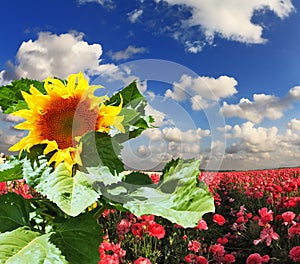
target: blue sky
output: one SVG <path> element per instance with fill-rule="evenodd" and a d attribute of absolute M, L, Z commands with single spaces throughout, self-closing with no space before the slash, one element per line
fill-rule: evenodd
<path fill-rule="evenodd" d="M 233 0 L 133 0 L 127 1 L 105 0 L 25 1 L 10 0 L 2 3 L 0 16 L 2 40 L 0 44 L 0 85 L 8 84 L 12 79 L 24 77 L 41 80 L 52 74 L 64 79 L 70 74 L 82 70 L 91 81 L 103 84 L 110 94 L 137 78 L 139 88 L 149 101 L 148 113 L 154 116 L 159 127 L 145 133 L 141 137 L 126 144 L 122 156 L 126 165 L 138 169 L 155 169 L 173 157 L 199 158 L 204 169 L 245 169 L 268 168 L 299 165 L 300 151 L 300 79 L 299 70 L 300 46 L 300 2 L 293 0 L 253 0 L 238 4 Z M 0 134 L 0 151 L 5 152 L 8 147 L 25 134 L 11 129 L 19 120 L 14 117 L 1 115 Z"/>

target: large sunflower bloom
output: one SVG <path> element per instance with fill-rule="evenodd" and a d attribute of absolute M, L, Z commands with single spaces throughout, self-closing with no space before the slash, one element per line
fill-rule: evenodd
<path fill-rule="evenodd" d="M 25 151 L 29 152 L 32 146 L 40 144 L 46 144 L 44 151 L 45 155 L 53 151 L 54 153 L 48 163 L 55 162 L 55 168 L 59 163 L 63 162 L 68 170 L 72 172 L 73 165 L 77 164 L 82 165 L 80 154 L 83 148 L 78 144 L 80 137 L 88 131 L 96 131 L 105 133 L 109 132 L 111 125 L 123 132 L 124 128 L 121 123 L 124 117 L 119 115 L 122 108 L 122 96 L 120 106 L 108 106 L 103 103 L 108 99 L 106 96 L 98 97 L 94 96 L 94 91 L 100 86 L 89 86 L 88 82 L 81 73 L 69 75 L 66 86 L 61 80 L 51 78 L 47 78 L 44 83 L 44 87 L 47 93 L 46 95 L 42 94 L 32 84 L 30 88 L 30 93 L 22 92 L 23 97 L 27 104 L 28 108 L 12 113 L 27 120 L 15 127 L 16 129 L 29 130 L 29 134 L 9 149 L 11 151 Z"/>

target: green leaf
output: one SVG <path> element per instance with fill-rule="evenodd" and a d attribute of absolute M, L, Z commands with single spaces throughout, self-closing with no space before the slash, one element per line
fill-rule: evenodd
<path fill-rule="evenodd" d="M 48 234 L 40 235 L 40 233 L 32 231 L 24 227 L 22 227 L 13 231 L 0 234 L 0 264 L 19 264 L 48 263 L 59 264 L 68 263 L 65 258 L 57 248 L 52 244 L 48 240 L 50 233 Z"/>
<path fill-rule="evenodd" d="M 131 185 L 121 181 L 121 178 L 112 175 L 107 168 L 86 168 L 90 173 L 86 175 L 93 184 L 98 192 L 108 199 L 113 203 L 121 203 L 127 209 L 137 216 L 148 214 L 154 214 L 165 218 L 184 227 L 195 227 L 200 218 L 206 213 L 214 211 L 214 201 L 212 196 L 205 184 L 198 185 L 199 165 L 199 161 L 187 161 L 179 160 L 176 165 L 169 168 L 167 173 L 165 174 L 161 183 L 157 186 L 150 185 L 146 186 Z"/>
<path fill-rule="evenodd" d="M 112 96 L 107 103 L 107 104 L 112 105 L 118 105 L 121 103 L 121 99 L 120 95 L 122 96 L 123 102 L 123 106 L 127 107 L 128 109 L 129 104 L 132 108 L 136 108 L 139 104 L 140 106 L 141 101 L 146 101 L 146 100 L 137 88 L 136 82 L 134 81 L 126 87 Z"/>
<path fill-rule="evenodd" d="M 130 139 L 138 136 L 147 128 L 151 127 L 150 123 L 154 121 L 152 117 L 145 116 L 145 108 L 147 105 L 147 101 L 137 88 L 136 83 L 137 82 L 133 82 L 122 90 L 111 97 L 107 104 L 115 105 L 119 105 L 121 101 L 121 95 L 123 99 L 123 107 L 120 115 L 124 116 L 124 119 L 122 123 L 125 129 L 125 133 L 116 135 L 115 137 L 118 142 L 122 143 Z"/>
<path fill-rule="evenodd" d="M 22 160 L 23 162 L 23 175 L 26 180 L 26 183 L 32 187 L 34 187 L 38 184 L 40 183 L 41 177 L 47 178 L 50 173 L 52 169 L 52 168 L 48 166 L 48 162 L 45 156 L 39 156 L 39 158 L 33 161 L 30 161 L 30 160 L 26 158 Z"/>
<path fill-rule="evenodd" d="M 79 216 L 75 218 L 71 218 L 66 221 L 62 223 L 54 223 L 56 227 L 56 232 L 50 236 L 50 241 L 58 247 L 66 257 L 66 258 L 70 263 L 74 264 L 91 263 L 89 264 L 98 263 L 99 259 L 99 253 L 98 249 L 102 239 L 102 233 L 101 228 L 97 222 L 92 216 L 88 214 L 84 214 Z"/>
<path fill-rule="evenodd" d="M 0 182 L 16 180 L 24 178 L 23 177 L 23 165 L 22 161 L 19 160 L 13 157 L 4 163 L 0 164 Z"/>
<path fill-rule="evenodd" d="M 103 133 L 96 132 L 87 132 L 81 139 L 79 143 L 80 145 L 82 142 L 82 150 L 81 157 L 84 167 L 92 167 L 101 165 L 102 166 L 107 166 L 114 175 L 115 172 L 119 173 L 124 171 L 124 166 L 121 160 L 120 161 L 121 146 L 116 140 L 107 134 Z"/>
<path fill-rule="evenodd" d="M 21 91 L 29 92 L 30 86 L 32 84 L 41 92 L 45 95 L 45 90 L 43 86 L 43 82 L 27 79 L 23 79 L 19 80 L 16 80 L 12 82 L 12 83 L 5 86 L 1 86 L 0 89 L 0 105 L 4 113 L 7 114 L 11 113 L 15 111 L 23 109 L 27 109 L 27 105 L 22 96 Z"/>
<path fill-rule="evenodd" d="M 77 216 L 96 201 L 99 195 L 92 187 L 87 181 L 83 173 L 78 171 L 74 177 L 71 177 L 70 173 L 62 162 L 52 173 L 43 175 L 40 182 L 36 187 L 36 190 L 42 194 L 47 196 L 48 199 L 57 204 L 57 205 L 62 211 L 71 216 Z"/>
<path fill-rule="evenodd" d="M 138 172 L 131 172 L 130 174 L 126 175 L 126 177 L 124 181 L 129 184 L 138 185 L 151 185 L 152 183 L 152 181 L 148 175 L 144 173 Z"/>
<path fill-rule="evenodd" d="M 19 227 L 24 226 L 30 226 L 29 217 L 29 212 L 30 206 L 29 201 L 24 198 L 20 195 L 18 195 L 14 193 L 7 193 L 9 194 L 1 195 L 0 198 L 0 232 L 3 232 L 10 231 Z"/>

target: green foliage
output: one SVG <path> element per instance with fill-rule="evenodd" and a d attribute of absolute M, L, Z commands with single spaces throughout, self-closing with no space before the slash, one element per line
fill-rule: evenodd
<path fill-rule="evenodd" d="M 91 215 L 87 214 L 83 214 L 77 217 L 68 219 L 67 221 L 59 222 L 60 221 L 55 222 L 55 231 L 50 237 L 50 241 L 58 247 L 66 257 L 66 258 L 70 263 L 74 264 L 91 263 L 98 263 L 99 259 L 99 254 L 98 250 L 100 243 L 102 239 L 102 232 L 100 227 L 95 219 Z"/>
<path fill-rule="evenodd" d="M 119 173 L 123 171 L 124 169 L 123 163 L 120 161 L 121 146 L 115 139 L 104 133 L 94 132 L 93 131 L 85 134 L 80 140 L 79 144 L 82 144 L 82 150 L 81 157 L 84 167 L 93 167 L 101 165 L 102 166 L 107 166 L 114 175 L 115 172 Z"/>
<path fill-rule="evenodd" d="M 176 165 L 169 168 L 168 172 L 164 175 L 163 180 L 157 187 L 132 185 L 122 182 L 121 179 L 112 175 L 107 168 L 88 168 L 89 174 L 86 175 L 94 185 L 97 191 L 112 202 L 122 203 L 124 208 L 127 209 L 137 216 L 148 214 L 154 214 L 165 218 L 186 228 L 195 226 L 203 214 L 214 211 L 214 201 L 212 196 L 208 190 L 207 186 L 199 187 L 197 184 L 199 172 L 199 161 L 192 161 L 186 162 L 179 160 Z"/>
<path fill-rule="evenodd" d="M 123 108 L 120 114 L 124 116 L 124 121 L 122 122 L 125 129 L 125 133 L 116 135 L 115 137 L 117 141 L 121 143 L 138 136 L 146 129 L 151 127 L 151 123 L 154 122 L 154 118 L 145 116 L 145 107 L 147 106 L 147 102 L 143 95 L 139 91 L 136 86 L 136 82 L 132 82 L 132 83 L 117 93 L 113 95 L 107 103 L 111 105 L 119 105 L 121 101 L 121 95 L 123 99 Z"/>
<path fill-rule="evenodd" d="M 10 264 L 19 263 L 25 264 L 40 263 L 48 263 L 59 264 L 68 263 L 64 257 L 61 253 L 54 245 L 49 242 L 50 233 L 42 235 L 38 232 L 34 232 L 25 227 L 21 227 L 13 231 L 0 234 L 0 263 Z"/>
<path fill-rule="evenodd" d="M 10 231 L 19 227 L 24 226 L 30 226 L 29 215 L 30 206 L 29 202 L 20 195 L 18 195 L 14 193 L 7 193 L 9 194 L 1 195 L 0 198 L 0 232 L 3 232 Z"/>
<path fill-rule="evenodd" d="M 26 158 L 22 160 L 23 164 L 23 176 L 25 180 L 26 178 L 26 183 L 33 187 L 34 187 L 41 182 L 40 181 L 41 177 L 46 178 L 50 173 L 52 169 L 52 168 L 48 166 L 48 162 L 45 156 L 39 156 L 36 160 L 31 162 L 30 160 Z"/>
<path fill-rule="evenodd" d="M 97 199 L 99 195 L 98 194 L 87 181 L 82 172 L 78 171 L 74 177 L 71 177 L 70 173 L 65 167 L 62 162 L 53 172 L 42 177 L 40 183 L 36 187 L 37 191 L 44 195 L 58 206 L 62 211 L 71 216 L 76 216 L 83 212 L 86 208 L 94 203 Z"/>
<path fill-rule="evenodd" d="M 15 180 L 22 179 L 23 177 L 23 169 L 22 171 L 23 166 L 22 161 L 20 161 L 14 158 L 12 158 L 10 159 L 4 163 L 0 164 L 0 182 L 10 181 Z"/>
<path fill-rule="evenodd" d="M 0 89 L 0 105 L 4 113 L 7 114 L 23 109 L 27 109 L 27 105 L 22 96 L 21 91 L 29 92 L 29 91 L 31 84 L 41 92 L 44 94 L 45 90 L 43 86 L 43 82 L 27 79 L 22 79 L 20 80 L 16 80 L 12 82 L 12 83 L 5 86 L 1 86 Z"/>
<path fill-rule="evenodd" d="M 138 172 L 132 172 L 126 176 L 124 181 L 129 184 L 136 185 L 151 185 L 152 183 L 152 181 L 148 175 L 144 173 Z"/>

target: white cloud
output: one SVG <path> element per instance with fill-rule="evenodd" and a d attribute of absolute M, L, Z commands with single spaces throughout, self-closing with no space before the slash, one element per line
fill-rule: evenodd
<path fill-rule="evenodd" d="M 298 131 L 296 132 L 300 131 L 300 120 L 298 120 L 294 118 L 288 123 L 288 128 L 293 131 Z"/>
<path fill-rule="evenodd" d="M 125 60 L 132 57 L 133 55 L 147 52 L 147 49 L 143 47 L 137 47 L 130 45 L 124 50 L 123 50 L 115 52 L 109 51 L 108 54 L 112 59 L 117 61 L 121 60 Z"/>
<path fill-rule="evenodd" d="M 280 119 L 283 115 L 283 111 L 291 107 L 292 103 L 300 99 L 300 86 L 297 86 L 290 89 L 288 93 L 284 97 L 280 98 L 273 95 L 259 94 L 253 94 L 253 102 L 246 98 L 242 98 L 238 104 L 229 104 L 223 101 L 223 105 L 220 110 L 222 114 L 226 117 L 231 117 L 236 116 L 250 121 L 256 123 L 260 123 L 265 118 L 272 120 Z"/>
<path fill-rule="evenodd" d="M 127 14 L 128 16 L 128 18 L 131 23 L 135 23 L 142 15 L 143 14 L 143 10 L 139 9 L 136 9 L 132 11 Z"/>
<path fill-rule="evenodd" d="M 154 119 L 155 120 L 154 123 L 151 124 L 154 126 L 161 127 L 164 123 L 166 120 L 165 121 L 166 115 L 164 113 L 158 110 L 153 108 L 150 104 L 146 104 L 148 105 L 145 108 L 145 114 L 147 115 L 151 115 Z"/>
<path fill-rule="evenodd" d="M 211 40 L 216 35 L 229 40 L 233 40 L 245 43 L 252 43 L 256 44 L 265 43 L 266 39 L 262 37 L 263 31 L 263 27 L 261 24 L 253 22 L 253 16 L 259 12 L 267 10 L 271 11 L 280 18 L 283 19 L 290 15 L 294 8 L 290 0 L 283 1 L 281 0 L 254 0 L 241 2 L 236 0 L 229 0 L 225 1 L 219 0 L 162 0 L 170 5 L 182 5 L 190 8 L 191 16 L 189 19 L 182 21 L 182 26 L 189 29 L 192 27 L 198 27 L 204 34 L 206 38 Z M 195 49 L 192 48 L 191 52 L 201 51 L 201 48 Z"/>
<path fill-rule="evenodd" d="M 78 0 L 79 4 L 83 4 L 90 3 L 94 2 L 99 4 L 104 7 L 111 9 L 113 9 L 115 6 L 114 2 L 111 0 Z"/>
<path fill-rule="evenodd" d="M 0 73 L 0 86 L 4 86 L 10 83 L 11 81 L 12 80 L 7 80 L 5 77 L 6 71 L 4 70 L 3 69 Z"/>
<path fill-rule="evenodd" d="M 221 76 L 216 79 L 215 78 L 202 76 L 202 77 L 193 78 L 190 76 L 185 74 L 180 77 L 179 82 L 173 82 L 173 90 L 169 89 L 165 92 L 165 96 L 173 99 L 177 101 L 183 101 L 188 99 L 191 101 L 193 110 L 199 110 L 207 108 L 213 101 L 219 100 L 223 98 L 231 96 L 237 92 L 236 87 L 238 83 L 234 78 L 226 76 Z"/>
<path fill-rule="evenodd" d="M 34 41 L 30 40 L 21 44 L 16 56 L 18 62 L 15 68 L 16 75 L 20 78 L 20 77 L 42 80 L 51 75 L 61 78 L 66 78 L 69 74 L 76 73 L 80 71 L 83 71 L 90 75 L 97 73 L 99 70 L 99 59 L 102 53 L 102 48 L 100 44 L 89 44 L 83 40 L 83 34 L 75 32 L 58 35 L 52 34 L 49 32 L 40 32 L 37 40 Z"/>

